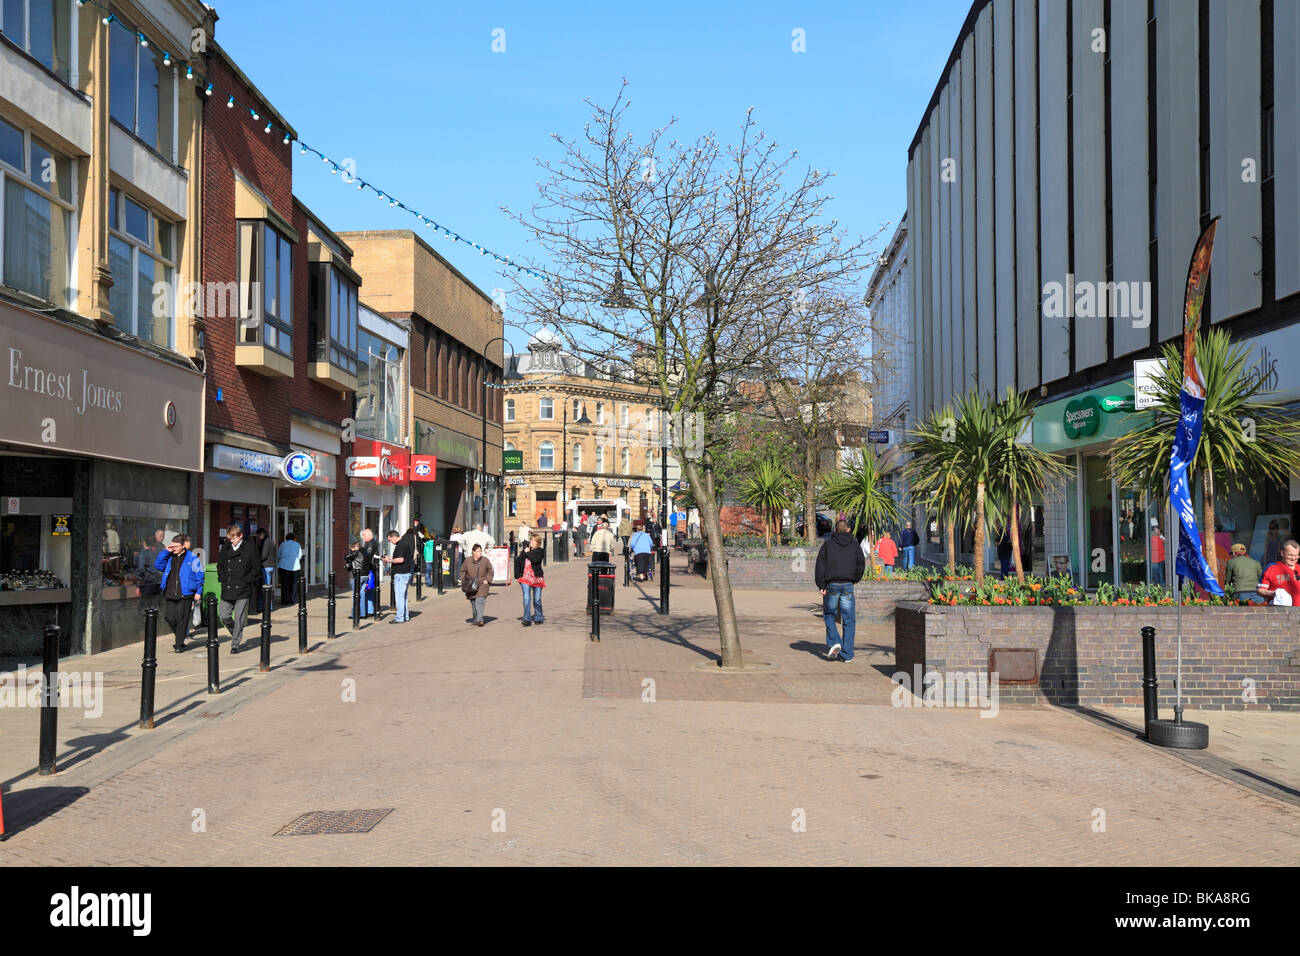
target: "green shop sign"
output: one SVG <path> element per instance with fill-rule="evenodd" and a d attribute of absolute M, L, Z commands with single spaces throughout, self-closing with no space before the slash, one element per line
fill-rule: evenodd
<path fill-rule="evenodd" d="M 1066 406 L 1063 417 L 1063 425 L 1066 436 L 1072 439 L 1096 434 L 1100 423 L 1102 406 L 1093 396 L 1086 396 L 1080 400 L 1071 400 Z"/>
<path fill-rule="evenodd" d="M 504 471 L 520 471 L 523 467 L 523 457 L 522 450 L 503 450 L 503 467 Z"/>
<path fill-rule="evenodd" d="M 1099 400 L 1101 410 L 1109 413 L 1124 412 L 1131 412 L 1135 410 L 1135 402 L 1133 396 L 1107 396 Z"/>

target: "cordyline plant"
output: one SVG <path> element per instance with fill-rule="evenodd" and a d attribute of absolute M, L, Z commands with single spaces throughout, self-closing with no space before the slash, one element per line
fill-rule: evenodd
<path fill-rule="evenodd" d="M 553 134 L 561 154 L 557 160 L 538 160 L 544 175 L 531 211 L 512 216 L 530 235 L 543 261 L 528 264 L 544 281 L 516 278 L 513 303 L 530 325 L 556 329 L 576 356 L 597 364 L 609 375 L 646 387 L 672 417 L 671 448 L 686 475 L 700 512 L 718 620 L 722 666 L 744 667 L 734 605 L 725 559 L 713 459 L 726 434 L 718 425 L 738 410 L 751 407 L 764 356 L 782 342 L 809 290 L 851 283 L 868 268 L 868 239 L 849 239 L 827 215 L 829 173 L 797 165 L 797 154 L 767 139 L 747 111 L 730 146 L 708 132 L 688 141 L 673 138 L 674 120 L 639 137 L 625 128 L 630 103 L 624 86 L 608 108 L 591 102 L 592 119 L 575 138 Z"/>
<path fill-rule="evenodd" d="M 900 523 L 901 509 L 883 486 L 881 471 L 873 450 L 864 446 L 840 471 L 827 474 L 823 481 L 823 497 L 830 508 L 855 516 L 853 530 L 856 535 L 864 527 L 873 540 L 883 531 Z"/>
<path fill-rule="evenodd" d="M 1207 541 L 1214 542 L 1216 481 L 1238 489 L 1265 478 L 1285 484 L 1300 468 L 1300 424 L 1284 417 L 1275 403 L 1267 401 L 1267 380 L 1259 369 L 1249 366 L 1246 346 L 1232 343 L 1226 331 L 1214 327 L 1198 336 L 1197 357 L 1204 379 L 1206 394 L 1201 441 L 1191 468 L 1202 478 L 1199 484 L 1203 515 L 1202 531 Z M 1179 340 L 1163 346 L 1163 367 L 1153 380 L 1153 394 L 1157 403 L 1151 416 L 1134 416 L 1136 426 L 1118 440 L 1111 454 L 1111 473 L 1122 486 L 1148 486 L 1154 499 L 1167 503 L 1171 450 L 1179 417 L 1184 343 Z M 1218 575 L 1218 557 L 1214 546 L 1203 548 L 1211 573 Z"/>
<path fill-rule="evenodd" d="M 751 473 L 746 478 L 742 487 L 742 495 L 745 501 L 757 508 L 764 518 L 764 537 L 767 556 L 771 557 L 771 534 L 774 523 L 779 526 L 784 511 L 791 503 L 789 488 L 794 479 L 786 468 L 776 457 L 770 457 L 758 462 Z"/>
<path fill-rule="evenodd" d="M 955 411 L 949 404 L 933 411 L 910 432 L 905 445 L 911 456 L 904 470 L 914 495 L 925 503 L 927 511 L 935 513 L 945 526 L 946 566 L 951 574 L 957 564 L 955 530 L 959 515 L 968 508 L 969 498 L 961 467 L 959 450 L 955 443 L 956 426 Z"/>

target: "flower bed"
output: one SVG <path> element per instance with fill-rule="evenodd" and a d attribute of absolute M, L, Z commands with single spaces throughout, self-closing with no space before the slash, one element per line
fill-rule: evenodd
<path fill-rule="evenodd" d="M 1118 588 L 1110 584 L 1103 584 L 1091 594 L 1076 587 L 1068 577 L 1058 576 L 1043 578 L 1029 576 L 1023 584 L 1015 579 L 987 579 L 978 588 L 949 578 L 931 584 L 929 603 L 950 606 L 1048 606 L 1175 607 L 1176 599 L 1171 589 L 1158 585 L 1127 585 Z M 1198 596 L 1184 596 L 1183 606 L 1256 607 L 1266 606 L 1228 597 Z"/>

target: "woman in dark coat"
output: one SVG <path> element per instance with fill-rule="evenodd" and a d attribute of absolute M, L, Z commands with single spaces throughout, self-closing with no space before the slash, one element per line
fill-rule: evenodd
<path fill-rule="evenodd" d="M 480 627 L 485 625 L 484 616 L 486 600 L 490 592 L 490 585 L 493 578 L 493 569 L 490 561 L 484 554 L 481 544 L 474 544 L 470 557 L 465 562 L 462 568 L 461 590 L 470 601 L 473 611 L 472 624 Z"/>

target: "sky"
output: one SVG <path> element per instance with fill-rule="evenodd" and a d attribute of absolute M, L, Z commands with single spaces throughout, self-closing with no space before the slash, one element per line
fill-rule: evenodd
<path fill-rule="evenodd" d="M 536 194 L 537 157 L 559 157 L 551 132 L 577 136 L 592 113 L 584 98 L 609 104 L 626 78 L 633 123 L 644 130 L 677 116 L 682 139 L 715 130 L 721 142 L 731 141 L 750 106 L 760 127 L 814 168 L 835 171 L 832 215 L 853 235 L 869 235 L 889 224 L 873 248 L 882 249 L 905 210 L 906 152 L 970 5 L 966 0 L 868 0 L 805 3 L 729 0 L 706 3 L 446 3 L 396 0 L 345 3 L 332 0 L 216 0 L 216 39 L 306 142 L 339 162 L 353 161 L 357 175 L 461 235 L 504 256 L 536 255 L 524 232 L 500 210 L 527 210 Z M 511 285 L 491 258 L 437 237 L 410 215 L 344 182 L 315 156 L 294 151 L 294 192 L 334 230 L 418 229 L 443 256 L 488 294 Z M 507 331 L 517 350 L 528 336 Z M 799 30 L 805 52 L 794 52 Z"/>

